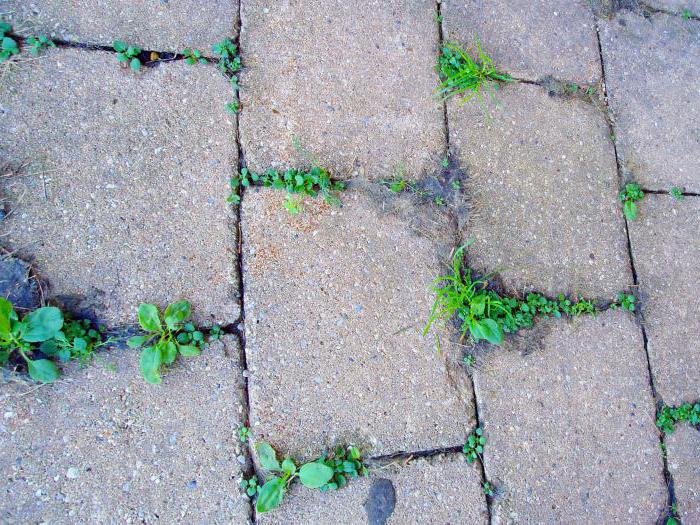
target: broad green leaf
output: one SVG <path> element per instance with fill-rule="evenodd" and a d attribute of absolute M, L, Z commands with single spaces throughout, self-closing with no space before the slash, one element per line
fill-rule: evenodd
<path fill-rule="evenodd" d="M 41 352 L 48 356 L 52 356 L 58 353 L 59 349 L 58 343 L 55 339 L 51 339 L 41 343 L 40 348 Z"/>
<path fill-rule="evenodd" d="M 282 470 L 283 470 L 285 474 L 294 475 L 296 472 L 297 468 L 294 462 L 291 458 L 286 458 L 282 463 Z"/>
<path fill-rule="evenodd" d="M 624 202 L 624 213 L 626 217 L 630 220 L 634 220 L 637 218 L 639 209 L 637 205 L 634 201 L 628 200 Z"/>
<path fill-rule="evenodd" d="M 299 471 L 299 479 L 304 486 L 311 488 L 320 488 L 329 482 L 333 476 L 334 472 L 332 468 L 322 463 L 316 462 L 312 462 L 302 466 Z"/>
<path fill-rule="evenodd" d="M 259 491 L 256 506 L 257 512 L 262 513 L 267 512 L 276 508 L 280 505 L 284 496 L 285 487 L 285 483 L 283 479 L 277 477 L 273 477 L 262 486 Z"/>
<path fill-rule="evenodd" d="M 138 315 L 138 319 L 141 326 L 144 330 L 151 332 L 156 332 L 160 331 L 162 327 L 159 315 L 158 309 L 155 305 L 146 303 L 139 304 Z"/>
<path fill-rule="evenodd" d="M 123 53 L 121 52 L 117 54 L 117 58 L 119 62 L 125 62 L 129 60 L 127 56 Z"/>
<path fill-rule="evenodd" d="M 141 63 L 140 59 L 136 58 L 132 58 L 130 64 L 132 70 L 136 71 L 140 69 L 141 67 Z"/>
<path fill-rule="evenodd" d="M 262 466 L 265 470 L 272 471 L 282 471 L 281 467 L 277 459 L 276 453 L 272 446 L 267 443 L 263 442 L 256 445 L 256 450 L 258 454 L 260 462 Z"/>
<path fill-rule="evenodd" d="M 128 47 L 126 43 L 122 41 L 116 39 L 113 43 L 113 47 L 115 51 L 119 52 L 123 52 L 126 51 L 127 47 Z"/>
<path fill-rule="evenodd" d="M 11 325 L 10 319 L 10 315 L 13 310 L 12 303 L 6 299 L 0 296 L 0 336 L 7 335 L 10 333 Z"/>
<path fill-rule="evenodd" d="M 80 337 L 76 337 L 73 341 L 73 346 L 77 352 L 85 352 L 87 349 L 87 341 L 84 339 Z"/>
<path fill-rule="evenodd" d="M 23 320 L 25 326 L 22 336 L 25 341 L 30 342 L 41 342 L 53 338 L 56 334 L 63 326 L 63 316 L 60 310 L 55 307 L 42 307 L 27 315 Z"/>
<path fill-rule="evenodd" d="M 164 315 L 165 321 L 170 329 L 175 329 L 177 324 L 184 322 L 191 314 L 191 305 L 188 301 L 184 300 L 170 304 L 166 309 Z"/>
<path fill-rule="evenodd" d="M 159 348 L 155 346 L 151 346 L 144 349 L 141 354 L 140 359 L 140 366 L 142 374 L 146 381 L 152 384 L 160 384 L 162 381 L 160 374 L 161 358 L 161 353 Z"/>
<path fill-rule="evenodd" d="M 127 341 L 127 346 L 130 348 L 138 348 L 142 346 L 149 338 L 148 336 L 131 336 Z"/>
<path fill-rule="evenodd" d="M 157 345 L 160 349 L 161 355 L 161 359 L 163 363 L 168 365 L 172 364 L 175 360 L 177 356 L 177 345 L 172 341 Z"/>
<path fill-rule="evenodd" d="M 469 305 L 470 311 L 474 316 L 479 316 L 483 315 L 485 309 L 486 297 L 485 295 L 478 295 L 472 299 Z"/>
<path fill-rule="evenodd" d="M 18 50 L 18 46 L 17 42 L 13 39 L 9 37 L 4 37 L 2 40 L 2 49 L 5 50 L 9 50 L 11 51 Z"/>
<path fill-rule="evenodd" d="M 194 357 L 198 356 L 202 353 L 199 348 L 193 345 L 178 345 L 178 348 L 181 355 L 185 357 Z"/>
<path fill-rule="evenodd" d="M 50 383 L 56 380 L 60 376 L 60 372 L 56 366 L 52 361 L 45 359 L 41 359 L 39 360 L 28 360 L 28 368 L 29 374 L 34 380 L 46 383 Z"/>
<path fill-rule="evenodd" d="M 485 319 L 481 321 L 480 320 L 479 324 L 481 332 L 481 336 L 489 342 L 496 345 L 500 345 L 503 343 L 504 335 L 502 330 L 495 320 L 491 319 Z"/>

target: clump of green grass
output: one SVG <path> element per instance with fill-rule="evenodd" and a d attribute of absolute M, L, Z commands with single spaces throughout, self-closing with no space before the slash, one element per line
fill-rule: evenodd
<path fill-rule="evenodd" d="M 685 403 L 679 406 L 675 407 L 664 405 L 658 412 L 656 424 L 662 431 L 669 434 L 675 431 L 676 424 L 680 422 L 688 422 L 693 425 L 700 425 L 700 401 L 693 403 Z"/>
<path fill-rule="evenodd" d="M 460 330 L 463 338 L 469 335 L 473 341 L 485 340 L 496 345 L 502 344 L 505 334 L 532 327 L 537 318 L 559 318 L 563 316 L 576 317 L 587 314 L 595 314 L 598 310 L 592 302 L 579 297 L 572 300 L 561 294 L 555 299 L 550 299 L 538 293 L 531 292 L 523 299 L 518 297 L 501 295 L 491 288 L 490 275 L 478 277 L 473 270 L 463 266 L 464 252 L 473 240 L 458 249 L 454 254 L 451 274 L 439 277 L 434 281 L 436 297 L 429 320 L 423 332 L 425 336 L 434 323 L 440 321 L 444 323 L 456 319 L 460 326 Z M 630 297 L 625 296 L 620 307 L 630 310 Z"/>
<path fill-rule="evenodd" d="M 460 98 L 462 105 L 475 97 L 484 103 L 484 93 L 489 93 L 498 88 L 499 83 L 511 82 L 515 80 L 507 73 L 499 71 L 493 64 L 492 58 L 484 51 L 478 38 L 476 38 L 474 47 L 465 50 L 455 43 L 448 42 L 443 45 L 440 53 L 437 69 L 441 82 L 437 90 L 437 95 L 442 101 L 456 96 Z"/>
<path fill-rule="evenodd" d="M 635 183 L 627 183 L 624 189 L 619 196 L 620 200 L 623 204 L 623 210 L 625 217 L 629 220 L 634 220 L 638 217 L 639 211 L 639 207 L 637 203 L 644 199 L 644 193 L 640 185 Z"/>

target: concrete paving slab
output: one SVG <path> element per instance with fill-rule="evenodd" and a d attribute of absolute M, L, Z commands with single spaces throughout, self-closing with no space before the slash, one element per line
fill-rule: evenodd
<path fill-rule="evenodd" d="M 646 0 L 645 3 L 653 8 L 665 10 L 675 13 L 681 14 L 685 11 L 688 10 L 696 16 L 700 16 L 700 0 Z"/>
<path fill-rule="evenodd" d="M 109 45 L 115 40 L 120 39 L 148 50 L 179 52 L 188 47 L 202 50 L 209 54 L 213 44 L 233 36 L 238 13 L 238 0 L 209 0 L 204 4 L 194 0 L 149 0 L 138 2 L 130 0 L 72 0 L 68 2 L 57 0 L 5 0 L 0 6 L 7 17 L 19 33 L 28 36 L 39 34 L 46 34 L 65 41 Z"/>
<path fill-rule="evenodd" d="M 519 78 L 534 80 L 549 76 L 582 84 L 599 82 L 601 75 L 600 60 L 594 18 L 588 2 L 584 0 L 511 0 L 507 2 L 496 2 L 481 0 L 441 0 L 445 40 L 456 41 L 465 46 L 472 45 L 476 35 L 481 41 L 482 45 L 498 67 Z"/>
<path fill-rule="evenodd" d="M 4 415 L 0 425 L 0 482 L 4 496 L 0 505 L 0 520 L 4 523 L 247 523 L 250 502 L 239 491 L 242 453 L 236 430 L 241 418 L 241 371 L 237 364 L 238 347 L 235 339 L 229 336 L 224 342 L 216 342 L 199 357 L 177 362 L 159 387 L 147 384 L 140 375 L 137 352 L 111 349 L 100 354 L 96 364 L 83 368 L 71 365 L 58 382 L 38 388 L 35 384 L 7 383 L 0 385 L 0 406 Z"/>
<path fill-rule="evenodd" d="M 698 237 L 698 225 L 700 221 L 700 197 L 688 197 L 679 202 L 666 195 L 647 195 L 641 205 L 640 217 L 629 224 L 632 251 L 639 283 L 648 344 L 648 350 L 656 388 L 664 402 L 674 405 L 696 400 L 700 392 L 700 378 L 697 373 L 700 363 L 700 301 L 696 289 L 697 277 L 700 273 L 700 241 Z"/>
<path fill-rule="evenodd" d="M 609 102 L 614 114 L 618 152 L 624 167 L 630 175 L 648 189 L 667 190 L 672 186 L 685 187 L 687 191 L 700 192 L 700 107 L 697 103 L 697 96 L 700 89 L 700 22 L 661 14 L 645 17 L 623 10 L 613 20 L 601 20 L 601 43 L 605 66 Z"/>
<path fill-rule="evenodd" d="M 492 504 L 494 523 L 652 523 L 665 512 L 668 495 L 663 476 L 663 466 L 657 431 L 654 426 L 654 404 L 650 389 L 641 331 L 629 313 L 610 311 L 595 318 L 582 319 L 573 324 L 550 320 L 540 342 L 533 341 L 528 356 L 505 348 L 495 351 L 474 376 L 481 423 L 488 441 L 484 455 L 487 478 L 499 488 L 499 495 Z"/>
<path fill-rule="evenodd" d="M 462 228 L 462 240 L 474 239 L 478 242 L 469 250 L 470 266 L 490 271 L 498 271 L 506 287 L 515 291 L 534 289 L 551 294 L 580 292 L 584 295 L 610 299 L 632 283 L 627 254 L 627 243 L 618 195 L 618 181 L 614 153 L 605 121 L 596 108 L 582 101 L 549 96 L 546 90 L 538 86 L 520 84 L 508 86 L 497 93 L 498 106 L 493 106 L 488 113 L 477 103 L 460 106 L 456 103 L 449 103 L 448 112 L 453 156 L 459 160 L 468 177 L 467 190 L 471 209 L 466 226 Z"/>
<path fill-rule="evenodd" d="M 679 516 L 684 524 L 700 523 L 700 466 L 697 461 L 700 456 L 700 431 L 686 424 L 680 424 L 673 434 L 667 434 L 666 439 L 668 468 L 673 480 Z"/>
<path fill-rule="evenodd" d="M 467 464 L 463 457 L 454 455 L 415 460 L 403 467 L 394 466 L 375 471 L 369 477 L 353 480 L 342 490 L 324 493 L 295 484 L 286 497 L 280 508 L 269 513 L 257 515 L 257 523 L 261 525 L 283 524 L 288 525 L 325 525 L 331 523 L 342 525 L 360 525 L 375 524 L 402 525 L 410 523 L 433 524 L 459 523 L 470 524 L 487 524 L 488 519 L 485 499 L 480 487 L 480 475 L 476 466 Z M 381 505 L 380 502 L 390 499 L 381 497 L 394 489 L 395 505 Z M 385 522 L 378 517 L 389 515 Z"/>
<path fill-rule="evenodd" d="M 431 282 L 441 271 L 452 231 L 447 220 L 435 213 L 436 237 L 415 222 L 420 215 L 418 208 L 408 210 L 408 218 L 399 215 L 379 196 L 392 193 L 382 187 L 375 196 L 359 190 L 343 193 L 343 208 L 331 208 L 320 200 L 308 200 L 301 215 L 291 216 L 283 209 L 284 193 L 271 190 L 247 191 L 242 204 L 243 251 L 247 355 L 252 428 L 256 437 L 295 457 L 313 457 L 337 444 L 354 443 L 373 455 L 462 445 L 473 414 L 471 387 L 452 379 L 446 354 L 437 355 L 433 336 L 421 337 L 432 306 Z"/>
<path fill-rule="evenodd" d="M 23 176 L 2 181 L 12 213 L 0 225 L 3 243 L 28 259 L 34 258 L 39 275 L 48 280 L 52 296 L 74 309 L 95 311 L 107 324 L 135 323 L 139 302 L 165 303 L 186 298 L 192 302 L 199 323 L 231 323 L 238 317 L 235 217 L 226 200 L 229 190 L 229 180 L 237 165 L 234 118 L 228 115 L 224 106 L 230 96 L 230 85 L 213 67 L 169 63 L 137 73 L 121 68 L 112 53 L 61 48 L 47 54 L 4 78 L 2 88 L 0 158 L 13 164 L 30 163 Z"/>
<path fill-rule="evenodd" d="M 435 72 L 438 37 L 434 2 L 430 0 L 360 0 L 353 2 L 317 0 L 294 4 L 253 0 L 242 3 L 242 45 L 245 70 L 242 75 L 241 139 L 248 166 L 256 170 L 309 163 L 312 158 L 333 171 L 337 177 L 358 176 L 374 180 L 399 174 L 412 179 L 438 170 L 445 148 L 443 109 L 432 96 L 439 81 Z"/>

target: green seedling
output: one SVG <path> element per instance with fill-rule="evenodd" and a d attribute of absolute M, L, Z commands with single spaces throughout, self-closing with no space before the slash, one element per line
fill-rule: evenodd
<path fill-rule="evenodd" d="M 683 189 L 678 187 L 672 187 L 670 190 L 670 194 L 674 199 L 678 200 L 682 200 L 686 197 L 683 193 Z"/>
<path fill-rule="evenodd" d="M 623 210 L 625 217 L 629 220 L 635 220 L 639 213 L 639 209 L 637 202 L 643 200 L 644 194 L 639 184 L 633 183 L 627 183 L 619 198 L 623 204 Z"/>
<path fill-rule="evenodd" d="M 126 344 L 131 348 L 143 348 L 140 359 L 140 365 L 141 371 L 146 381 L 152 384 L 160 384 L 162 380 L 160 372 L 163 366 L 173 364 L 179 354 L 184 357 L 192 357 L 200 355 L 203 344 L 203 334 L 186 321 L 191 317 L 191 304 L 187 301 L 179 301 L 169 305 L 162 315 L 157 306 L 146 303 L 139 305 L 138 314 L 139 324 L 148 334 L 130 337 Z"/>
<path fill-rule="evenodd" d="M 456 180 L 452 181 L 451 185 L 454 190 L 460 190 L 461 188 L 461 184 L 459 180 Z"/>
<path fill-rule="evenodd" d="M 41 52 L 41 51 L 52 47 L 55 48 L 56 46 L 54 42 L 47 37 L 42 35 L 43 36 L 31 37 L 27 38 L 27 43 L 29 46 L 30 53 L 34 56 L 38 56 Z"/>
<path fill-rule="evenodd" d="M 91 323 L 88 319 L 78 320 L 64 319 L 63 328 L 52 339 L 42 342 L 40 349 L 46 356 L 57 357 L 59 361 L 64 363 L 73 360 L 78 360 L 81 365 L 87 365 L 93 360 L 96 350 L 111 343 L 112 339 L 103 340 L 103 327 L 93 328 Z"/>
<path fill-rule="evenodd" d="M 695 16 L 692 11 L 688 9 L 684 9 L 681 14 L 681 15 L 684 20 L 690 20 Z"/>
<path fill-rule="evenodd" d="M 141 48 L 135 46 L 131 46 L 124 42 L 116 39 L 113 43 L 113 48 L 117 53 L 118 61 L 122 63 L 128 63 L 133 71 L 137 71 L 141 68 L 142 64 L 138 56 L 142 52 Z"/>
<path fill-rule="evenodd" d="M 441 163 L 443 168 L 449 168 L 449 158 L 450 157 L 446 156 L 442 158 L 442 163 Z"/>
<path fill-rule="evenodd" d="M 483 493 L 487 496 L 491 497 L 495 495 L 494 487 L 488 482 L 483 482 L 482 487 Z"/>
<path fill-rule="evenodd" d="M 217 67 L 224 75 L 228 77 L 235 96 L 239 88 L 237 73 L 242 69 L 242 64 L 241 59 L 238 53 L 238 48 L 231 39 L 226 39 L 214 45 L 212 49 L 217 58 Z M 226 104 L 226 110 L 233 114 L 237 114 L 240 110 L 240 103 L 237 99 Z"/>
<path fill-rule="evenodd" d="M 237 100 L 233 100 L 225 105 L 226 110 L 230 113 L 235 114 L 239 113 L 240 111 L 240 102 Z"/>
<path fill-rule="evenodd" d="M 246 479 L 241 480 L 241 487 L 250 498 L 252 498 L 258 493 L 260 489 L 257 476 L 253 475 L 250 479 L 246 480 Z"/>
<path fill-rule="evenodd" d="M 483 430 L 480 428 L 476 428 L 472 434 L 468 438 L 463 447 L 463 453 L 465 454 L 468 463 L 472 463 L 477 460 L 481 460 L 485 444 L 486 444 L 487 440 L 483 435 Z"/>
<path fill-rule="evenodd" d="M 597 93 L 597 89 L 594 87 L 588 87 L 586 90 L 586 94 L 587 96 L 592 97 L 596 95 Z"/>
<path fill-rule="evenodd" d="M 209 63 L 208 61 L 203 55 L 201 51 L 197 49 L 186 48 L 183 52 L 185 62 L 190 65 L 194 65 L 198 63 L 203 64 Z"/>
<path fill-rule="evenodd" d="M 13 37 L 9 36 L 12 32 L 12 26 L 4 21 L 0 19 L 0 63 L 3 63 L 9 60 L 14 56 L 19 54 L 20 50 L 18 42 Z"/>
<path fill-rule="evenodd" d="M 257 490 L 258 495 L 256 505 L 257 512 L 263 513 L 277 508 L 281 503 L 291 482 L 297 478 L 306 487 L 323 491 L 335 490 L 345 487 L 349 479 L 368 474 L 367 468 L 364 464 L 359 449 L 353 446 L 337 448 L 334 453 L 329 455 L 325 454 L 316 460 L 299 465 L 292 458 L 286 458 L 280 462 L 274 449 L 267 443 L 258 443 L 256 449 L 261 466 L 266 472 L 275 474 L 266 479 L 264 485 Z"/>
<path fill-rule="evenodd" d="M 700 425 L 700 401 L 693 403 L 685 403 L 679 406 L 675 407 L 663 405 L 657 415 L 656 426 L 667 434 L 674 433 L 676 424 L 680 422 L 688 422 L 692 425 Z"/>
<path fill-rule="evenodd" d="M 243 426 L 239 428 L 239 438 L 241 442 L 245 443 L 249 441 L 252 437 L 252 432 L 249 427 Z"/>
<path fill-rule="evenodd" d="M 622 292 L 618 294 L 617 301 L 611 304 L 609 308 L 614 309 L 621 308 L 628 311 L 635 312 L 637 299 L 633 294 L 627 294 Z"/>
<path fill-rule="evenodd" d="M 460 98 L 462 105 L 475 97 L 485 104 L 483 93 L 491 93 L 498 88 L 499 83 L 511 82 L 515 80 L 508 74 L 500 71 L 494 67 L 492 58 L 484 52 L 477 37 L 474 47 L 465 50 L 455 43 L 447 43 L 443 45 L 439 59 L 437 69 L 441 82 L 436 91 L 438 98 L 443 101 L 455 96 Z"/>
<path fill-rule="evenodd" d="M 474 368 L 476 364 L 476 359 L 474 355 L 470 354 L 468 354 L 463 358 L 463 362 L 465 366 Z"/>
<path fill-rule="evenodd" d="M 210 329 L 208 338 L 209 342 L 218 340 L 222 338 L 224 334 L 223 328 L 219 325 L 215 325 Z"/>

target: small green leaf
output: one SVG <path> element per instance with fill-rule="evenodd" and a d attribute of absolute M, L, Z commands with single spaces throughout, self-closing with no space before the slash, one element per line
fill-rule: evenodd
<path fill-rule="evenodd" d="M 496 345 L 500 345 L 503 343 L 504 335 L 502 330 L 496 321 L 492 319 L 484 319 L 479 322 L 480 332 L 481 330 L 481 336 L 489 342 Z"/>
<path fill-rule="evenodd" d="M 304 464 L 299 471 L 299 478 L 303 485 L 310 488 L 319 488 L 327 484 L 332 479 L 334 472 L 332 468 L 322 463 L 316 462 Z"/>
<path fill-rule="evenodd" d="M 129 60 L 125 53 L 118 53 L 117 56 L 118 61 L 121 62 L 125 62 Z"/>
<path fill-rule="evenodd" d="M 200 355 L 201 351 L 198 347 L 191 345 L 178 345 L 178 348 L 181 355 L 185 357 L 195 357 Z"/>
<path fill-rule="evenodd" d="M 113 43 L 113 47 L 115 51 L 119 52 L 123 52 L 127 50 L 127 45 L 124 41 L 116 40 Z"/>
<path fill-rule="evenodd" d="M 9 334 L 11 328 L 10 315 L 13 310 L 12 303 L 6 299 L 0 296 L 0 336 L 5 336 Z"/>
<path fill-rule="evenodd" d="M 295 474 L 297 469 L 297 468 L 294 462 L 291 458 L 286 458 L 282 463 L 282 470 L 283 470 L 285 474 L 289 474 L 291 476 Z"/>
<path fill-rule="evenodd" d="M 161 358 L 161 350 L 156 346 L 152 346 L 144 349 L 141 354 L 140 359 L 140 366 L 142 374 L 146 381 L 152 384 L 160 384 L 162 381 L 160 374 Z"/>
<path fill-rule="evenodd" d="M 256 445 L 256 450 L 258 454 L 260 462 L 262 466 L 265 470 L 272 471 L 282 471 L 281 467 L 277 459 L 276 453 L 272 446 L 267 443 L 263 442 Z"/>
<path fill-rule="evenodd" d="M 171 341 L 158 345 L 160 349 L 161 355 L 161 361 L 165 364 L 169 365 L 174 362 L 177 356 L 177 347 L 175 343 Z"/>
<path fill-rule="evenodd" d="M 142 346 L 149 338 L 148 336 L 131 336 L 127 341 L 127 346 L 130 348 L 138 348 Z"/>
<path fill-rule="evenodd" d="M 30 342 L 41 342 L 53 338 L 56 334 L 63 326 L 63 315 L 59 309 L 54 307 L 44 307 L 36 310 L 26 316 L 23 320 L 25 327 L 22 335 L 24 340 Z"/>
<path fill-rule="evenodd" d="M 273 477 L 260 488 L 256 504 L 256 508 L 257 512 L 262 513 L 267 512 L 276 508 L 280 505 L 284 496 L 285 487 L 285 483 L 283 479 L 278 477 Z"/>
<path fill-rule="evenodd" d="M 634 201 L 628 200 L 624 202 L 623 208 L 625 216 L 630 220 L 634 220 L 637 218 L 639 209 L 637 204 Z"/>
<path fill-rule="evenodd" d="M 139 70 L 141 67 L 141 62 L 139 58 L 132 58 L 130 64 L 131 69 L 135 71 Z"/>
<path fill-rule="evenodd" d="M 46 383 L 50 383 L 56 380 L 60 376 L 60 372 L 54 363 L 46 359 L 42 359 L 38 360 L 28 360 L 28 368 L 29 374 L 34 380 Z"/>
<path fill-rule="evenodd" d="M 170 329 L 175 329 L 177 325 L 185 321 L 191 314 L 191 306 L 190 302 L 183 300 L 170 304 L 166 309 L 164 315 L 165 321 Z"/>
<path fill-rule="evenodd" d="M 138 319 L 141 326 L 144 330 L 151 332 L 156 332 L 161 331 L 162 327 L 159 315 L 158 309 L 155 305 L 146 303 L 139 304 L 138 315 Z"/>

